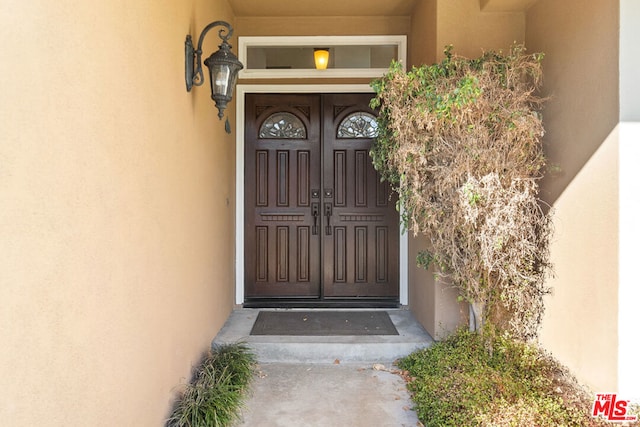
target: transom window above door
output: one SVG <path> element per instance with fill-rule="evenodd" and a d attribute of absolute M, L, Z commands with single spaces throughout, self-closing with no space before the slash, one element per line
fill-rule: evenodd
<path fill-rule="evenodd" d="M 247 67 L 240 72 L 239 77 L 243 79 L 266 78 L 317 78 L 356 77 L 373 78 L 382 76 L 388 70 L 390 63 L 394 60 L 406 63 L 406 36 L 299 36 L 293 37 L 265 36 L 263 37 L 239 37 L 239 58 Z M 314 49 L 325 49 L 329 51 L 329 65 L 327 69 L 320 70 L 315 68 L 314 57 Z"/>

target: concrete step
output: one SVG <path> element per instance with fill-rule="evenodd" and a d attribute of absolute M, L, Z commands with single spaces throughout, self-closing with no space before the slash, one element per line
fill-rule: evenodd
<path fill-rule="evenodd" d="M 214 340 L 213 345 L 232 343 L 241 341 L 247 343 L 254 351 L 260 363 L 312 363 L 317 364 L 350 363 L 380 363 L 387 364 L 418 349 L 427 347 L 433 343 L 433 339 L 416 320 L 408 309 L 385 309 L 398 331 L 399 335 L 335 336 L 254 336 L 249 334 L 260 309 L 235 309 L 224 326 Z"/>

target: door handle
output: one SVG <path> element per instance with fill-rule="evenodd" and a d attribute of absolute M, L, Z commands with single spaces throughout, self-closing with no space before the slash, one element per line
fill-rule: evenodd
<path fill-rule="evenodd" d="M 325 203 L 324 206 L 324 213 L 326 217 L 326 221 L 325 234 L 327 235 L 331 235 L 332 233 L 332 229 L 330 225 L 330 218 L 332 215 L 332 204 L 330 203 Z"/>
<path fill-rule="evenodd" d="M 317 236 L 318 232 L 318 225 L 317 225 L 319 214 L 319 204 L 318 202 L 314 202 L 313 204 L 312 202 L 312 215 L 313 219 L 312 234 Z"/>

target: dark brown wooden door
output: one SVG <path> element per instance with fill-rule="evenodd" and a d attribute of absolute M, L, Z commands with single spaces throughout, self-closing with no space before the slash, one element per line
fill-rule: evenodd
<path fill-rule="evenodd" d="M 371 163 L 368 152 L 376 132 L 375 113 L 367 106 L 372 95 L 362 94 L 289 95 L 252 94 L 246 98 L 245 165 L 245 293 L 247 300 L 269 298 L 323 300 L 343 299 L 356 300 L 384 299 L 397 300 L 399 285 L 399 241 L 398 216 L 388 185 L 381 182 Z"/>
<path fill-rule="evenodd" d="M 360 94 L 337 94 L 323 96 L 323 201 L 325 218 L 323 277 L 324 297 L 398 297 L 398 247 L 399 235 L 398 215 L 395 208 L 395 201 L 389 200 L 390 192 L 388 183 L 382 183 L 372 164 L 369 152 L 376 129 L 374 118 L 375 113 L 368 105 L 372 95 Z"/>
<path fill-rule="evenodd" d="M 246 95 L 245 166 L 245 294 L 247 298 L 258 297 L 291 297 L 317 298 L 320 294 L 320 236 L 319 195 L 312 194 L 313 190 L 320 191 L 321 184 L 320 139 L 320 98 L 314 95 Z"/>

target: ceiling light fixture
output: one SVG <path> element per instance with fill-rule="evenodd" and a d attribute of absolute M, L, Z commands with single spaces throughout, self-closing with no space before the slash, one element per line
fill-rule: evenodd
<path fill-rule="evenodd" d="M 315 65 L 316 69 L 321 70 L 327 69 L 329 61 L 329 48 L 314 48 L 314 57 Z"/>

